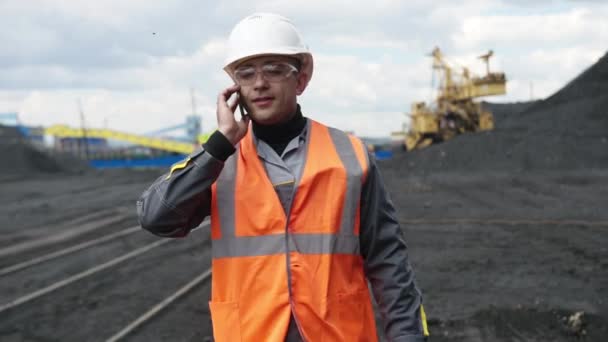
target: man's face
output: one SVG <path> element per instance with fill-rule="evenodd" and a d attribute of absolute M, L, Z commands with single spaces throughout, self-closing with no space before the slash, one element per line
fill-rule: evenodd
<path fill-rule="evenodd" d="M 248 82 L 239 82 L 239 77 L 234 78 L 241 86 L 241 96 L 245 103 L 251 118 L 257 123 L 265 125 L 270 125 L 285 122 L 290 119 L 297 106 L 297 96 L 303 92 L 304 88 L 305 75 L 294 70 L 294 60 L 289 57 L 277 55 L 271 55 L 253 58 L 240 64 L 235 68 L 235 72 L 246 71 L 244 74 L 254 78 Z M 285 77 L 281 77 L 278 81 L 271 76 L 273 72 L 278 74 L 282 72 Z M 255 75 L 251 76 L 252 67 L 256 71 Z M 263 69 L 267 73 L 268 77 L 263 76 Z M 276 66 L 276 71 L 271 67 Z"/>

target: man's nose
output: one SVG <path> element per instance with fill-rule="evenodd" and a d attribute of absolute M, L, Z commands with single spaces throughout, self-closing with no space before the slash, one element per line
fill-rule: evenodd
<path fill-rule="evenodd" d="M 261 88 L 267 88 L 268 86 L 268 82 L 264 76 L 262 72 L 256 72 L 254 85 L 254 89 Z"/>

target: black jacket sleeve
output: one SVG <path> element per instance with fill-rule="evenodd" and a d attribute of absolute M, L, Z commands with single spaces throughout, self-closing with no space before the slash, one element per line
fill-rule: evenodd
<path fill-rule="evenodd" d="M 139 222 L 142 227 L 156 235 L 164 237 L 183 237 L 202 222 L 211 212 L 211 187 L 219 175 L 228 156 L 234 153 L 234 148 L 221 133 L 216 132 L 209 139 L 202 149 L 193 153 L 183 161 L 174 165 L 170 171 L 160 177 L 142 194 L 137 202 L 137 210 Z"/>
<path fill-rule="evenodd" d="M 363 185 L 361 201 L 361 220 L 360 239 L 361 253 L 364 259 L 364 268 L 383 319 L 385 334 L 389 341 L 425 341 L 425 330 L 421 313 L 422 299 L 421 293 L 415 283 L 414 273 L 408 259 L 407 247 L 403 237 L 403 233 L 397 220 L 394 206 L 386 190 L 375 160 L 369 155 L 370 164 L 367 178 Z"/>

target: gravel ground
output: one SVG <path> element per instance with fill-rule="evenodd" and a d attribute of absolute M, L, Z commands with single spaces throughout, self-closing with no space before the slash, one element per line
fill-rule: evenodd
<path fill-rule="evenodd" d="M 516 174 L 441 174 L 405 177 L 387 170 L 384 174 L 402 224 L 419 285 L 423 291 L 433 341 L 581 341 L 563 320 L 579 311 L 584 311 L 585 341 L 602 341 L 608 339 L 608 231 L 608 212 L 603 200 L 608 197 L 608 172 L 601 170 Z M 143 255 L 16 308 L 0 313 L 0 341 L 103 341 L 115 333 L 210 266 L 208 231 L 203 229 L 184 239 L 170 242 Z M 25 294 L 140 247 L 157 239 L 143 231 L 126 238 L 33 267 L 4 277 L 0 290 L 3 301 Z M 136 331 L 128 340 L 200 341 L 211 335 L 207 304 L 210 282 L 206 281 L 192 292 Z M 101 188 L 97 202 L 83 195 L 89 202 L 82 214 L 90 213 L 89 207 L 110 207 L 113 187 Z M 132 193 L 119 200 L 131 203 L 154 177 L 142 179 L 135 172 Z M 71 192 L 72 177 L 65 177 L 62 188 L 60 178 L 54 178 L 54 187 Z M 73 201 L 55 203 L 56 210 L 71 209 L 80 201 L 76 195 Z M 112 232 L 131 226 L 126 222 L 101 228 L 99 233 Z M 100 176 L 90 177 L 81 176 L 79 183 L 98 182 Z M 53 228 L 62 231 L 72 226 L 58 221 Z M 48 236 L 49 231 L 39 230 L 41 237 Z M 39 186 L 39 180 L 31 180 L 31 186 Z M 28 258 L 39 252 L 35 250 L 28 253 Z M 67 215 L 66 222 L 73 220 L 73 215 Z"/>
<path fill-rule="evenodd" d="M 528 175 L 503 177 L 482 175 L 460 176 L 436 176 L 403 183 L 394 178 L 387 179 L 388 184 L 396 188 L 400 182 L 404 192 L 393 193 L 420 285 L 424 292 L 431 331 L 438 341 L 579 341 L 578 336 L 570 331 L 562 319 L 580 311 L 584 311 L 586 341 L 605 341 L 608 337 L 608 232 L 608 214 L 604 203 L 607 193 L 600 185 L 608 182 L 608 172 L 562 176 Z"/>

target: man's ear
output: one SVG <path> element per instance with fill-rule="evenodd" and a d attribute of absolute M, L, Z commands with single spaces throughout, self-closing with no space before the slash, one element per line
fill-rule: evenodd
<path fill-rule="evenodd" d="M 302 95 L 307 86 L 307 80 L 308 78 L 306 73 L 301 72 L 299 73 L 298 74 L 296 80 L 297 81 L 296 90 L 297 96 Z"/>

